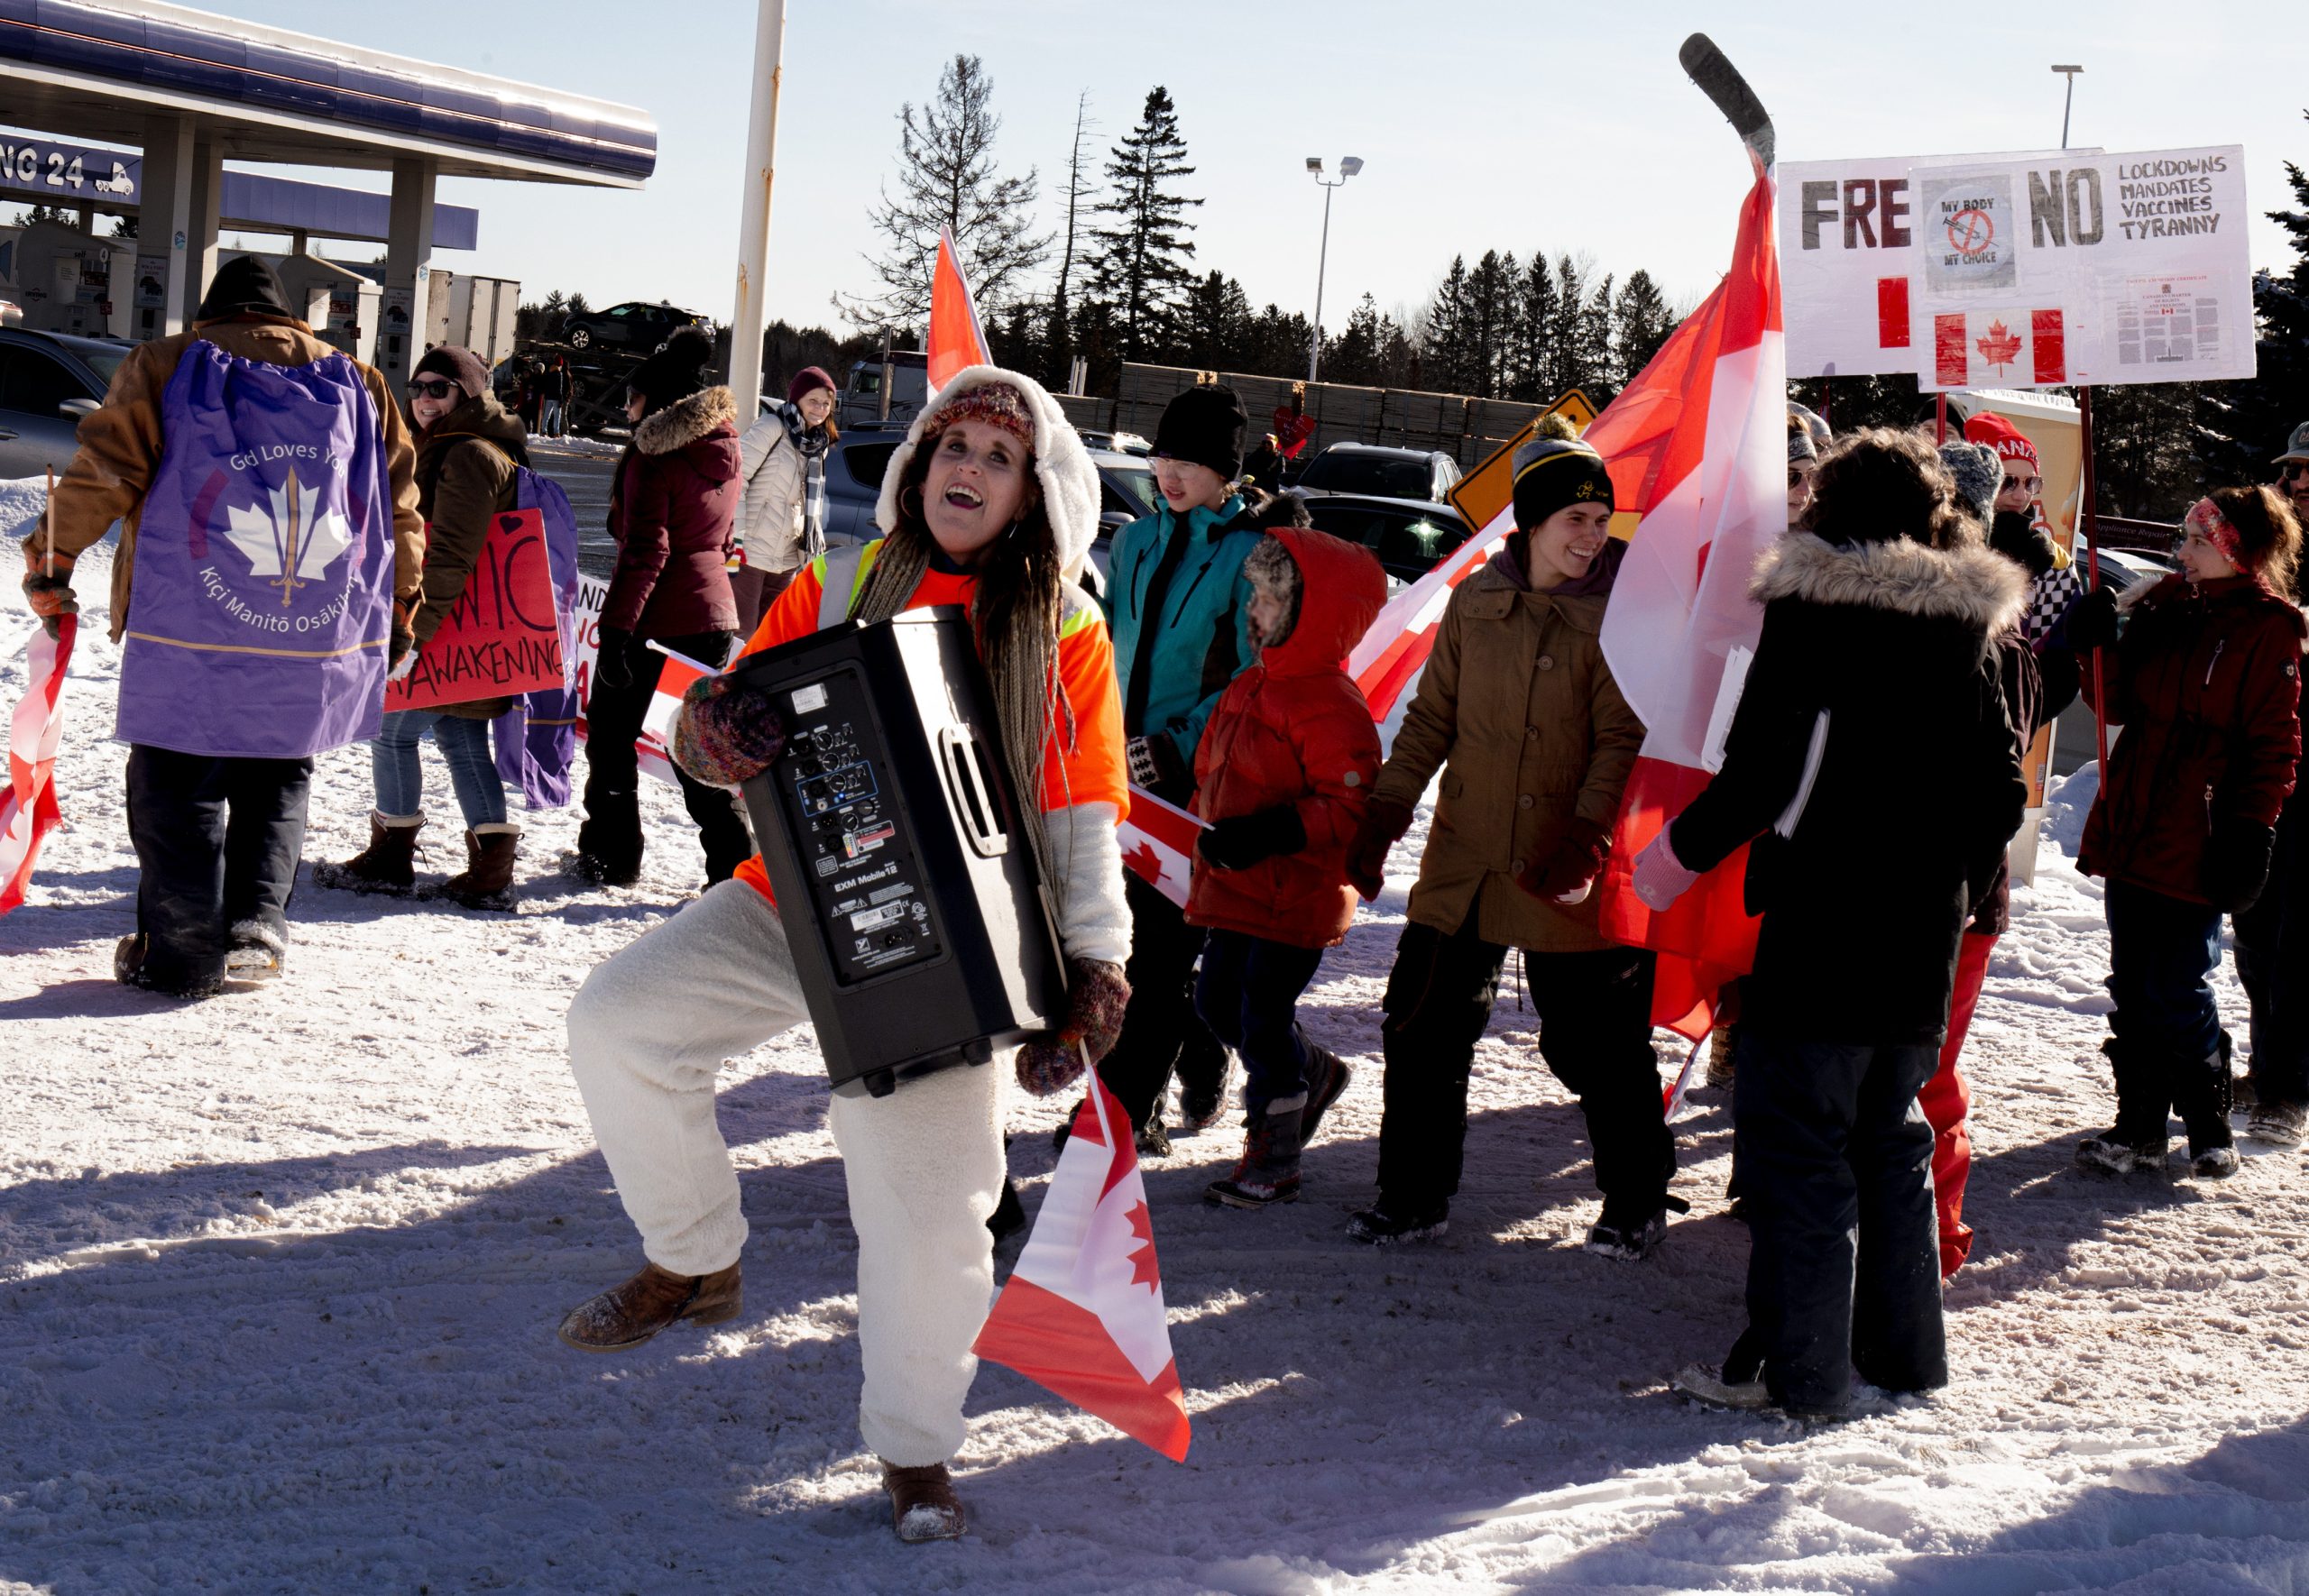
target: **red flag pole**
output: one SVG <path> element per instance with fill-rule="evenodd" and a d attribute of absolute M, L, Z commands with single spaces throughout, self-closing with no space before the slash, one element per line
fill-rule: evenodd
<path fill-rule="evenodd" d="M 2079 528 L 2086 537 L 2089 588 L 2097 592 L 2101 584 L 2095 509 L 2095 480 L 2091 386 L 2084 386 L 2078 390 L 2082 461 Z M 2099 779 L 2105 788 L 2108 748 L 2102 652 L 2097 647 L 2092 651 L 2094 715 Z"/>
<path fill-rule="evenodd" d="M 1936 446 L 1944 445 L 1947 438 L 1948 405 L 1946 391 L 1936 394 Z"/>

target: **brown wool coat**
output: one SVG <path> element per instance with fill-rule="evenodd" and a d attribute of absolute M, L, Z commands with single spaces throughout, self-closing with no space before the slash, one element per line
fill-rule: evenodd
<path fill-rule="evenodd" d="M 519 488 L 516 466 L 526 463 L 527 431 L 519 417 L 507 412 L 492 393 L 466 400 L 419 436 L 416 483 L 428 539 L 423 574 L 424 605 L 414 619 L 416 647 L 424 647 L 464 592 L 486 541 L 492 516 L 515 509 Z M 511 708 L 511 697 L 500 697 L 440 707 L 439 713 L 471 719 L 493 719 Z"/>
<path fill-rule="evenodd" d="M 1551 856 L 1575 816 L 1610 829 L 1645 731 L 1605 664 L 1598 636 L 1606 598 L 1527 592 L 1511 562 L 1496 557 L 1453 592 L 1419 686 L 1374 790 L 1374 799 L 1414 807 L 1440 767 L 1440 793 L 1407 916 L 1447 934 L 1459 931 L 1472 911 L 1483 940 L 1540 952 L 1593 951 L 1615 945 L 1597 929 L 1600 893 L 1574 906 L 1539 900 L 1514 885 L 1516 873 Z"/>
<path fill-rule="evenodd" d="M 119 642 L 129 616 L 134 548 L 143 504 L 162 458 L 161 415 L 164 392 L 190 343 L 203 339 L 240 358 L 299 368 L 336 352 L 298 321 L 278 316 L 244 315 L 197 324 L 186 333 L 137 345 L 119 365 L 102 406 L 78 423 L 77 452 L 56 484 L 52 504 L 26 547 L 40 547 L 48 524 L 53 522 L 56 553 L 75 557 L 101 540 L 115 519 L 124 525 L 112 573 L 110 637 Z M 382 373 L 355 362 L 376 408 L 393 496 L 394 597 L 413 610 L 419 600 L 426 541 L 414 479 L 415 452 L 411 435 Z"/>

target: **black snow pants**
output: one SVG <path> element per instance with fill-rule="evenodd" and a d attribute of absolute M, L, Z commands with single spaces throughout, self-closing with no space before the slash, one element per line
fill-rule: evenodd
<path fill-rule="evenodd" d="M 633 638 L 626 650 L 632 684 L 612 688 L 595 678 L 587 707 L 587 774 L 583 800 L 586 817 L 579 831 L 578 851 L 603 863 L 613 880 L 628 879 L 639 870 L 645 842 L 639 810 L 639 769 L 636 748 L 666 657 L 640 638 Z M 725 881 L 756 849 L 728 792 L 696 782 L 676 767 L 685 804 L 697 829 L 705 855 L 708 884 Z M 715 632 L 661 640 L 666 647 L 710 666 L 721 666 L 732 648 L 732 633 Z"/>
<path fill-rule="evenodd" d="M 1947 1378 L 1932 1170 L 1934 1133 L 1917 1103 L 1918 1091 L 1938 1068 L 1938 1047 L 1819 1044 L 1769 1038 L 1743 1024 L 1735 1062 L 1734 1155 L 1752 1243 L 1745 1296 L 1752 1335 L 1763 1353 L 1765 1383 L 1774 1399 L 1793 1411 L 1830 1414 L 1849 1405 L 1853 1371 L 1887 1391 L 1916 1391 L 1944 1386 Z"/>
<path fill-rule="evenodd" d="M 1099 1067 L 1100 1078 L 1138 1128 L 1161 1114 L 1164 1095 L 1174 1069 L 1187 1087 L 1215 1094 L 1223 1078 L 1228 1055 L 1195 1010 L 1195 967 L 1204 941 L 1204 930 L 1186 923 L 1183 911 L 1134 873 L 1125 873 L 1126 894 L 1133 922 L 1132 950 L 1125 970 L 1132 993 L 1117 1043 Z"/>
<path fill-rule="evenodd" d="M 1383 1001 L 1384 1107 L 1378 1176 L 1384 1206 L 1403 1213 L 1448 1201 L 1458 1189 L 1463 1163 L 1468 1085 L 1475 1047 L 1487 1025 L 1507 949 L 1476 935 L 1474 913 L 1451 936 L 1422 924 L 1405 927 Z M 1593 1152 L 1596 1184 L 1605 1197 L 1655 1209 L 1674 1171 L 1674 1151 L 1651 1041 L 1651 1013 L 1655 959 L 1646 950 L 1612 949 L 1598 951 L 1526 954 L 1523 969 L 1539 1022 L 1541 1056 L 1561 1082 L 1579 1097 Z"/>
<path fill-rule="evenodd" d="M 245 926 L 259 926 L 287 940 L 287 916 L 305 833 L 313 760 L 222 757 L 187 754 L 145 745 L 132 745 L 125 772 L 128 830 L 140 864 L 137 928 L 148 940 L 143 968 L 145 977 L 164 989 L 194 989 L 221 980 L 235 931 Z"/>
<path fill-rule="evenodd" d="M 2261 895 L 2249 911 L 2233 917 L 2238 976 L 2250 1003 L 2250 1076 L 2258 1102 L 2309 1106 L 2309 803 L 2297 790 L 2279 821 L 2269 877 Z"/>

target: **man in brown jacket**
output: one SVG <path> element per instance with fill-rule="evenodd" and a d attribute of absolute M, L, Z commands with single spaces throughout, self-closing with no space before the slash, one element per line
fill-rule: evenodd
<path fill-rule="evenodd" d="M 257 979 L 279 974 L 286 940 L 285 910 L 300 855 L 312 757 L 260 757 L 165 746 L 130 735 L 126 813 L 141 867 L 137 933 L 121 942 L 115 972 L 124 982 L 175 995 L 203 996 L 217 991 L 227 975 Z M 169 390 L 189 352 L 204 342 L 241 361 L 299 369 L 336 354 L 291 313 L 276 275 L 262 261 L 244 255 L 219 269 L 189 332 L 137 346 L 120 365 L 103 405 L 78 425 L 78 448 L 25 549 L 24 589 L 36 614 L 50 619 L 78 609 L 71 579 L 76 561 L 118 521 L 123 530 L 112 568 L 110 635 L 117 644 L 129 630 L 140 530 L 168 448 L 163 425 Z M 411 437 L 382 373 L 353 362 L 374 417 L 359 418 L 363 437 L 374 436 L 391 497 L 392 621 L 386 652 L 396 666 L 411 642 L 410 622 L 419 601 L 425 534 L 417 509 Z M 323 501 L 315 492 L 300 549 L 294 477 L 289 497 L 289 565 L 275 582 L 283 608 L 336 557 L 315 542 Z M 342 603 L 314 616 L 260 617 L 289 644 L 320 639 L 349 607 Z M 242 651 L 264 670 L 323 651 L 251 647 Z M 206 645 L 161 637 L 138 645 L 174 650 L 198 669 Z M 214 527 L 152 527 L 179 544 L 215 534 Z M 147 610 L 162 614 L 187 596 L 161 591 L 145 595 Z M 260 509 L 234 511 L 233 527 L 274 526 Z M 244 711 L 253 742 L 262 742 L 265 716 Z M 352 655 L 376 647 L 371 641 L 328 652 Z M 132 690 L 124 667 L 124 705 Z M 173 500 L 163 513 L 181 518 Z"/>

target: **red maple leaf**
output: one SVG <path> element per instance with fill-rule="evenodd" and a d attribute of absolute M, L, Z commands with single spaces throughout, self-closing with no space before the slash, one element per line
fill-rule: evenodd
<path fill-rule="evenodd" d="M 2009 330 L 2004 323 L 2001 319 L 1992 321 L 1986 335 L 1978 341 L 1976 345 L 1985 362 L 2001 372 L 2002 369 L 2016 361 L 2022 345 L 2021 336 Z"/>
<path fill-rule="evenodd" d="M 1163 871 L 1163 856 L 1143 834 L 1136 845 L 1122 856 L 1126 867 L 1152 885 L 1160 886 Z"/>
<path fill-rule="evenodd" d="M 1126 1219 L 1140 1244 L 1131 1249 L 1127 1255 L 1134 1268 L 1131 1284 L 1141 1284 L 1159 1289 L 1160 1278 L 1151 1226 L 1151 1216 L 1146 1204 L 1143 1200 L 1134 1205 L 1127 1213 Z"/>

